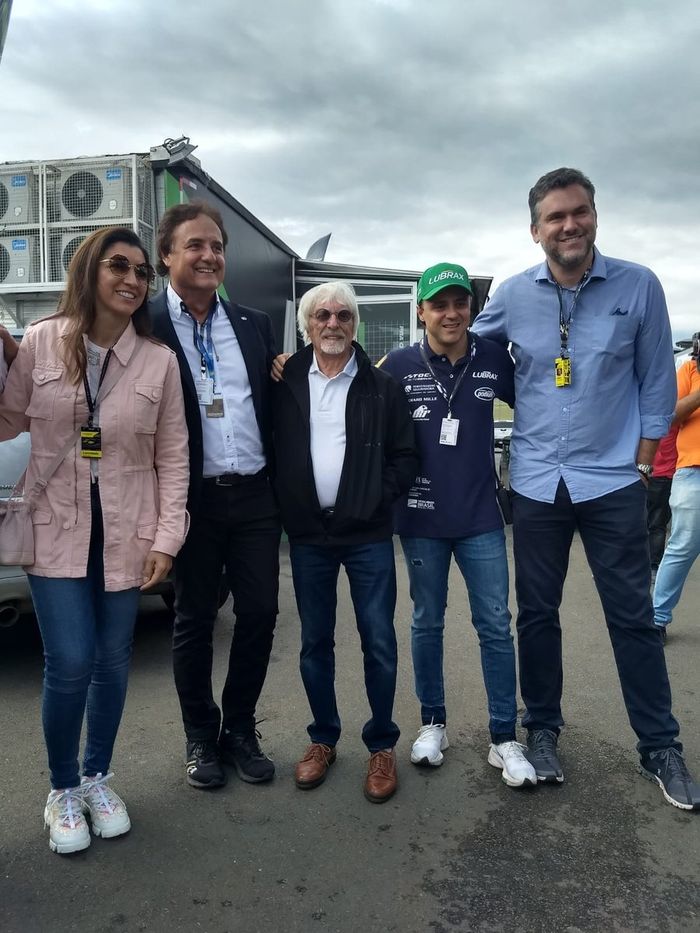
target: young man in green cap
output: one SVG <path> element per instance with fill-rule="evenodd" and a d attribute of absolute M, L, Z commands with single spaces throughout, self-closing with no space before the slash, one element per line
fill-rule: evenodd
<path fill-rule="evenodd" d="M 422 724 L 410 755 L 414 765 L 441 766 L 448 745 L 443 674 L 443 633 L 450 564 L 453 554 L 467 587 L 473 623 L 479 638 L 483 675 L 488 700 L 490 736 L 488 763 L 501 769 L 504 782 L 513 787 L 537 784 L 536 774 L 516 739 L 515 659 L 508 606 L 508 570 L 502 517 L 497 503 L 493 445 L 493 398 L 513 404 L 513 363 L 505 348 L 468 332 L 475 292 L 464 267 L 453 263 L 441 263 L 426 269 L 418 284 L 418 314 L 426 335 L 414 346 L 392 351 L 378 364 L 401 382 L 411 410 L 421 462 L 419 474 L 407 497 L 397 503 L 395 527 L 403 547 L 414 606 L 411 630 L 416 693 L 421 704 Z"/>

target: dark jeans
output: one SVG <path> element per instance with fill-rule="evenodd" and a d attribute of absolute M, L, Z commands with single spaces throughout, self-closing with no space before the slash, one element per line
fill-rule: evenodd
<path fill-rule="evenodd" d="M 562 660 L 559 611 L 573 533 L 579 531 L 595 581 L 610 635 L 629 719 L 637 736 L 639 753 L 671 746 L 682 747 L 676 740 L 679 729 L 671 710 L 671 695 L 662 641 L 653 623 L 645 509 L 646 493 L 642 481 L 598 498 L 574 505 L 562 479 L 552 505 L 514 494 L 514 547 L 518 616 L 517 623 L 521 692 L 527 711 L 522 724 L 530 729 L 548 728 L 558 732 L 561 726 Z"/>
<path fill-rule="evenodd" d="M 190 740 L 217 740 L 222 724 L 231 731 L 245 732 L 255 728 L 255 708 L 266 677 L 278 607 L 278 590 L 280 526 L 276 504 L 267 477 L 261 476 L 237 486 L 220 486 L 206 482 L 185 544 L 175 562 L 175 621 L 173 635 L 173 659 L 175 682 L 180 702 L 186 736 Z M 221 711 L 214 700 L 212 691 L 213 629 L 218 610 L 219 585 L 224 566 L 232 595 L 235 620 Z"/>
<path fill-rule="evenodd" d="M 28 575 L 36 614 L 43 641 L 45 659 L 42 720 L 49 761 L 51 787 L 56 788 L 77 787 L 80 783 L 78 755 L 83 719 L 87 720 L 83 774 L 90 776 L 108 772 L 125 701 L 134 627 L 140 594 L 138 587 L 115 592 L 105 592 L 103 564 L 103 528 L 98 486 L 92 485 L 92 527 L 86 577 L 79 578 L 56 578 Z"/>
<path fill-rule="evenodd" d="M 671 491 L 672 477 L 658 477 L 652 476 L 649 481 L 647 492 L 647 523 L 649 538 L 650 561 L 652 570 L 657 570 L 663 556 L 666 540 L 667 527 L 671 519 L 671 510 L 669 502 Z"/>
<path fill-rule="evenodd" d="M 335 746 L 341 734 L 341 723 L 336 704 L 334 639 L 337 599 L 337 582 L 341 564 L 346 569 L 363 654 L 365 687 L 372 715 L 363 728 L 362 737 L 370 753 L 395 746 L 400 733 L 392 718 L 397 669 L 397 646 L 393 621 L 396 598 L 396 582 L 393 543 L 389 540 L 370 544 L 329 547 L 290 543 L 290 555 L 296 599 L 302 627 L 300 670 L 314 720 L 307 729 L 312 742 Z"/>

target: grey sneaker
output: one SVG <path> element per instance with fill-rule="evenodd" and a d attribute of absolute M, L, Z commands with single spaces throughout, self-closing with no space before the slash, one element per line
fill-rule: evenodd
<path fill-rule="evenodd" d="M 275 766 L 272 760 L 262 751 L 259 740 L 261 736 L 255 728 L 243 733 L 236 733 L 224 728 L 219 740 L 218 751 L 221 760 L 234 766 L 240 779 L 248 783 L 260 783 L 272 780 L 275 774 Z"/>
<path fill-rule="evenodd" d="M 555 783 L 562 783 L 564 779 L 562 768 L 556 753 L 558 737 L 554 731 L 546 729 L 528 731 L 526 757 L 535 769 L 538 782 Z"/>
<path fill-rule="evenodd" d="M 188 784 L 197 788 L 210 789 L 224 786 L 228 780 L 220 760 L 216 741 L 207 740 L 199 740 L 186 742 L 186 777 Z"/>
<path fill-rule="evenodd" d="M 700 784 L 694 781 L 686 765 L 682 753 L 674 747 L 651 752 L 642 756 L 639 770 L 643 777 L 651 781 L 656 781 L 660 786 L 665 799 L 672 805 L 685 810 L 700 810 Z"/>

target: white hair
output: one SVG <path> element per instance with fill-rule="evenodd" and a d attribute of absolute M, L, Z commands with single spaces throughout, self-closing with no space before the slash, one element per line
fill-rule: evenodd
<path fill-rule="evenodd" d="M 327 301 L 335 301 L 350 310 L 353 315 L 353 339 L 356 338 L 360 321 L 357 299 L 352 285 L 346 281 L 336 280 L 318 285 L 306 292 L 301 298 L 297 313 L 297 326 L 305 344 L 310 342 L 308 330 L 309 318 L 316 309 Z"/>

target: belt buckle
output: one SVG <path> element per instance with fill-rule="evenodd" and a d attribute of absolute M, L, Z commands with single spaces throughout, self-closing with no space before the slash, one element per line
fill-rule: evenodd
<path fill-rule="evenodd" d="M 233 484 L 229 477 L 233 474 L 223 474 L 215 477 L 215 485 L 224 487 L 233 485 Z"/>

